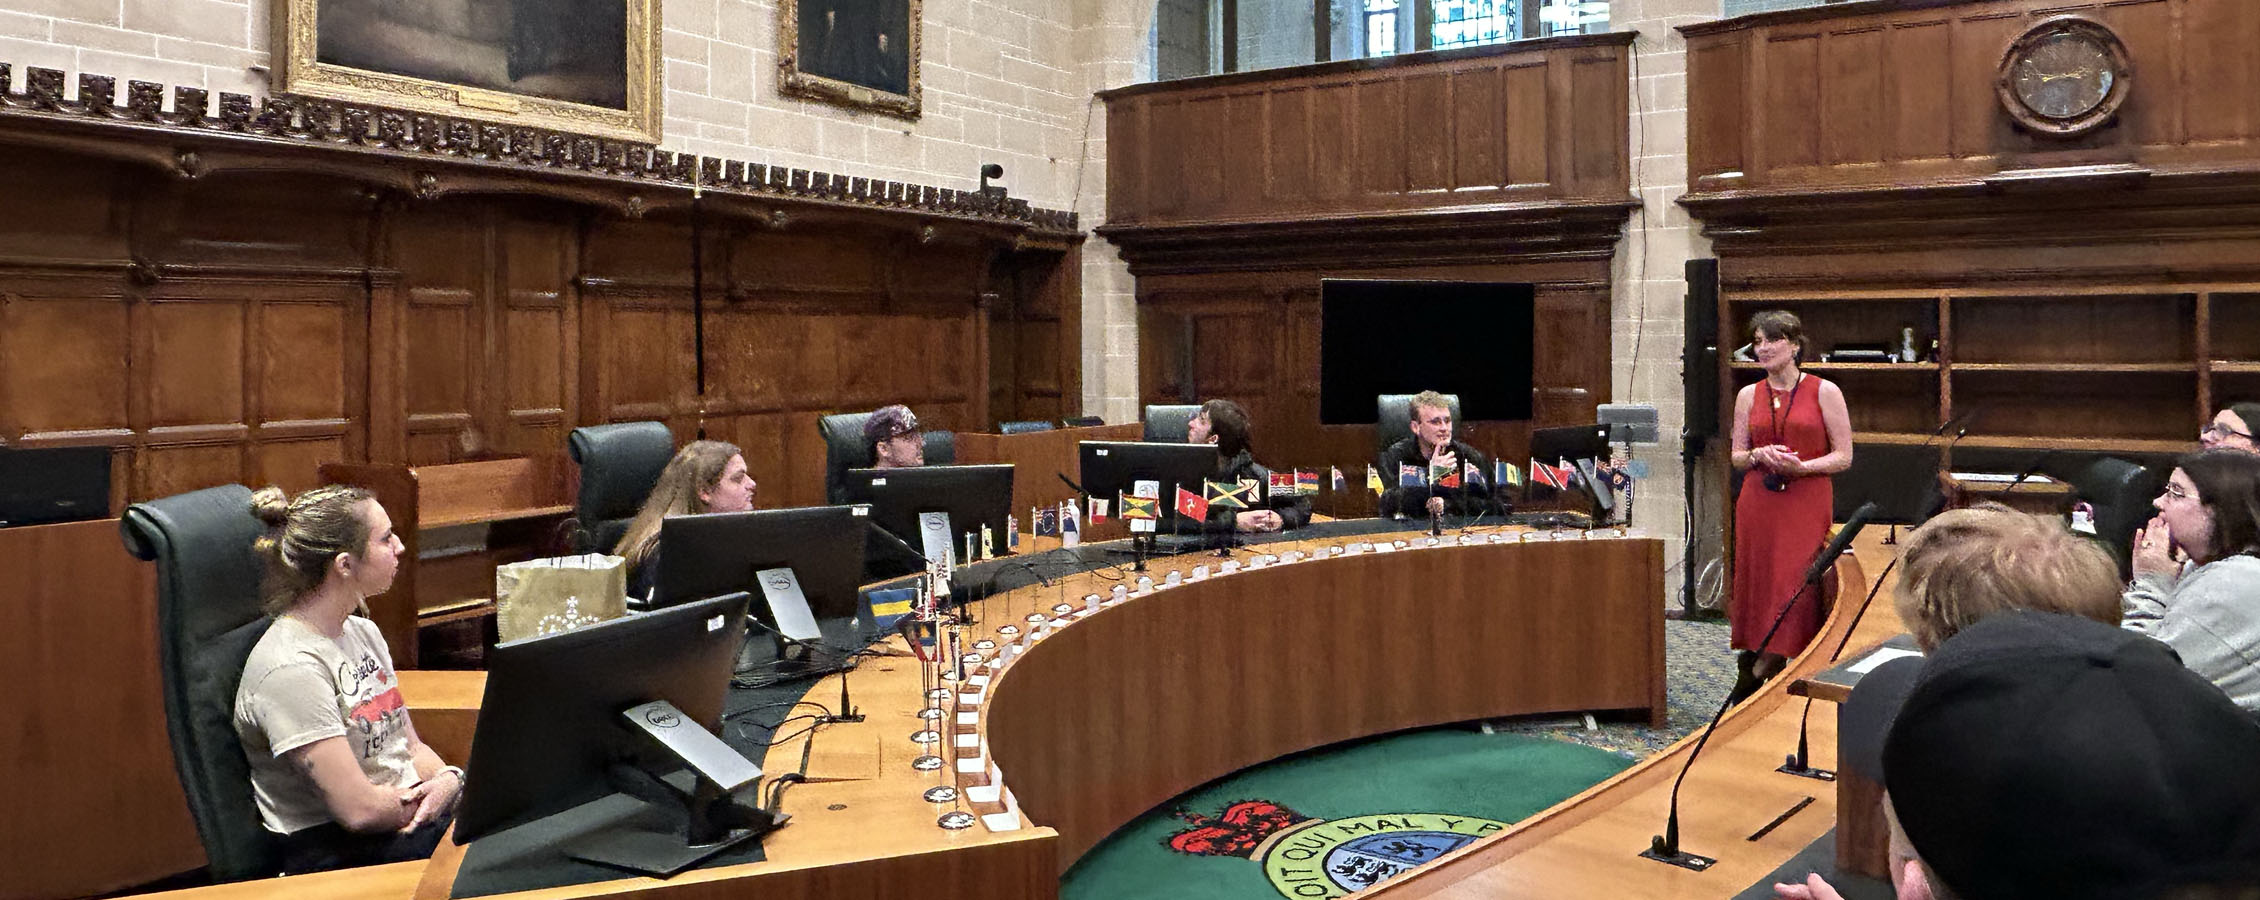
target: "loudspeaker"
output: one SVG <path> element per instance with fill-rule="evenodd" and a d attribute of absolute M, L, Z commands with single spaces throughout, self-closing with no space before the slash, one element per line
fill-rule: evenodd
<path fill-rule="evenodd" d="M 1685 422 L 1687 437 L 1684 453 L 1691 458 L 1700 454 L 1705 441 L 1719 432 L 1719 388 L 1717 379 L 1719 355 L 1718 286 L 1718 262 L 1715 258 L 1689 259 L 1685 266 L 1686 284 L 1684 319 L 1685 341 L 1682 372 Z"/>

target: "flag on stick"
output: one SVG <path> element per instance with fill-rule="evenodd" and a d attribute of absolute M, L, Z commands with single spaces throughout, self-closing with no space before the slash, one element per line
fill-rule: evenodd
<path fill-rule="evenodd" d="M 1342 470 L 1337 466 L 1330 466 L 1331 481 L 1330 488 L 1334 493 L 1340 493 L 1346 490 L 1346 479 Z"/>
<path fill-rule="evenodd" d="M 1320 491 L 1318 473 L 1314 471 L 1307 471 L 1296 469 L 1294 473 L 1297 494 L 1314 495 Z"/>
<path fill-rule="evenodd" d="M 1399 466 L 1399 486 L 1403 488 L 1418 487 L 1425 485 L 1423 467 L 1410 464 L 1404 464 Z"/>
<path fill-rule="evenodd" d="M 1368 465 L 1367 470 L 1367 488 L 1378 496 L 1384 492 L 1384 485 L 1375 466 Z"/>
<path fill-rule="evenodd" d="M 1210 505 L 1209 499 L 1180 487 L 1176 491 L 1175 510 L 1186 517 L 1199 521 L 1207 520 Z"/>

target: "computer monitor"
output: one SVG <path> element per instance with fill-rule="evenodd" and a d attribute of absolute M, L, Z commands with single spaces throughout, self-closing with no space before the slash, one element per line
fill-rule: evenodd
<path fill-rule="evenodd" d="M 111 450 L 107 446 L 87 447 L 29 448 L 0 448 L 0 527 L 68 522 L 103 518 L 109 515 L 111 484 Z"/>
<path fill-rule="evenodd" d="M 1564 459 L 1573 462 L 1582 459 L 1607 460 L 1611 454 L 1609 439 L 1612 426 L 1600 424 L 1535 429 L 1531 435 L 1531 459 L 1553 466 Z"/>
<path fill-rule="evenodd" d="M 1203 493 L 1203 482 L 1216 474 L 1221 462 L 1216 448 L 1209 444 L 1085 441 L 1079 445 L 1081 486 L 1093 497 L 1113 500 L 1117 494 L 1130 495 L 1135 481 L 1157 481 L 1160 489 L 1159 511 L 1165 519 L 1178 516 L 1174 511 L 1175 488 L 1181 487 L 1195 493 Z M 1190 527 L 1204 523 L 1185 522 Z"/>
<path fill-rule="evenodd" d="M 1008 519 L 1012 512 L 1014 465 L 993 464 L 876 469 L 852 469 L 847 473 L 845 487 L 850 502 L 870 504 L 873 521 L 914 548 L 925 547 L 919 527 L 920 513 L 946 512 L 952 529 L 951 544 L 963 563 L 966 535 L 973 535 L 976 551 L 982 526 L 990 530 L 994 555 L 1006 555 L 1009 546 Z"/>
<path fill-rule="evenodd" d="M 759 781 L 760 768 L 715 738 L 744 625 L 748 594 L 738 592 L 554 634 L 504 643 L 488 652 L 488 673 L 468 763 L 465 789 L 453 824 L 454 840 L 464 843 L 623 791 L 648 800 L 680 801 L 679 810 L 655 803 L 653 813 L 572 836 L 561 842 L 574 858 L 665 876 L 775 826 L 772 817 L 734 801 L 731 794 Z M 687 792 L 680 784 L 685 767 L 694 778 Z"/>
<path fill-rule="evenodd" d="M 1554 466 L 1566 460 L 1584 479 L 1586 493 L 1596 514 L 1605 516 L 1613 508 L 1613 493 L 1597 485 L 1598 475 L 1596 464 L 1611 459 L 1610 442 L 1611 426 L 1606 423 L 1535 429 L 1531 437 L 1531 458 L 1538 463 Z"/>
<path fill-rule="evenodd" d="M 837 650 L 852 649 L 862 643 L 854 638 L 854 622 L 864 617 L 859 589 L 864 574 L 868 509 L 852 506 L 832 506 L 676 516 L 662 520 L 656 599 L 660 606 L 736 591 L 754 593 L 753 616 L 771 630 L 783 625 L 764 597 L 755 573 L 778 568 L 791 569 L 827 646 Z"/>

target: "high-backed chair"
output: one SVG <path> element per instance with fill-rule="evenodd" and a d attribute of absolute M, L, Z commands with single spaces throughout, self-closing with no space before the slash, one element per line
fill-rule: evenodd
<path fill-rule="evenodd" d="M 863 428 L 871 412 L 828 415 L 819 419 L 818 430 L 826 445 L 826 487 L 828 502 L 834 505 L 848 503 L 844 487 L 845 474 L 850 469 L 871 467 L 875 461 L 873 446 L 863 439 Z M 925 461 L 929 465 L 954 465 L 954 432 L 941 430 L 924 431 L 923 444 Z"/>
<path fill-rule="evenodd" d="M 575 510 L 573 553 L 612 552 L 675 452 L 673 433 L 661 422 L 647 421 L 589 426 L 575 429 L 568 437 L 569 456 L 580 468 L 580 484 Z"/>
<path fill-rule="evenodd" d="M 1144 427 L 1143 440 L 1147 442 L 1169 442 L 1182 443 L 1186 441 L 1190 421 L 1201 409 L 1200 405 L 1145 405 L 1143 419 Z"/>
<path fill-rule="evenodd" d="M 2123 576 L 2131 574 L 2131 544 L 2134 533 L 2155 513 L 2151 503 L 2163 489 L 2163 481 L 2156 473 L 2130 461 L 2113 457 L 2105 457 L 2094 461 L 2068 479 L 2076 494 L 2090 503 L 2094 510 L 2096 535 L 2120 564 Z"/>
<path fill-rule="evenodd" d="M 1377 396 L 1377 455 L 1400 441 L 1412 436 L 1411 428 L 1412 414 L 1411 404 L 1412 394 L 1385 394 Z M 1455 426 L 1461 421 L 1461 406 L 1457 394 L 1444 394 Z"/>
<path fill-rule="evenodd" d="M 1025 420 L 1001 422 L 999 426 L 999 434 L 1021 434 L 1054 430 L 1054 426 L 1048 421 Z"/>
<path fill-rule="evenodd" d="M 132 556 L 156 563 L 161 686 L 174 762 L 214 879 L 229 881 L 279 874 L 281 858 L 277 839 L 263 827 L 251 788 L 249 764 L 233 726 L 234 699 L 247 657 L 272 621 L 260 611 L 259 584 L 262 568 L 251 547 L 263 527 L 250 510 L 251 491 L 242 485 L 227 485 L 135 504 L 121 518 L 121 537 Z"/>

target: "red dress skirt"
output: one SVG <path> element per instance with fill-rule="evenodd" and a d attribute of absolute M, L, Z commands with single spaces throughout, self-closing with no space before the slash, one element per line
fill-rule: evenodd
<path fill-rule="evenodd" d="M 1763 471 L 1754 465 L 1743 478 L 1735 509 L 1733 587 L 1729 608 L 1732 648 L 1739 650 L 1760 650 L 1789 657 L 1801 652 L 1817 633 L 1821 625 L 1820 604 L 1810 590 L 1804 592 L 1765 648 L 1758 645 L 1799 586 L 1807 567 L 1827 542 L 1833 511 L 1832 481 L 1826 475 L 1790 478 L 1786 491 L 1767 490 Z M 1751 448 L 1783 443 L 1808 462 L 1831 452 L 1818 397 L 1823 383 L 1817 376 L 1805 375 L 1793 391 L 1775 391 L 1765 380 L 1757 383 L 1747 425 Z"/>

